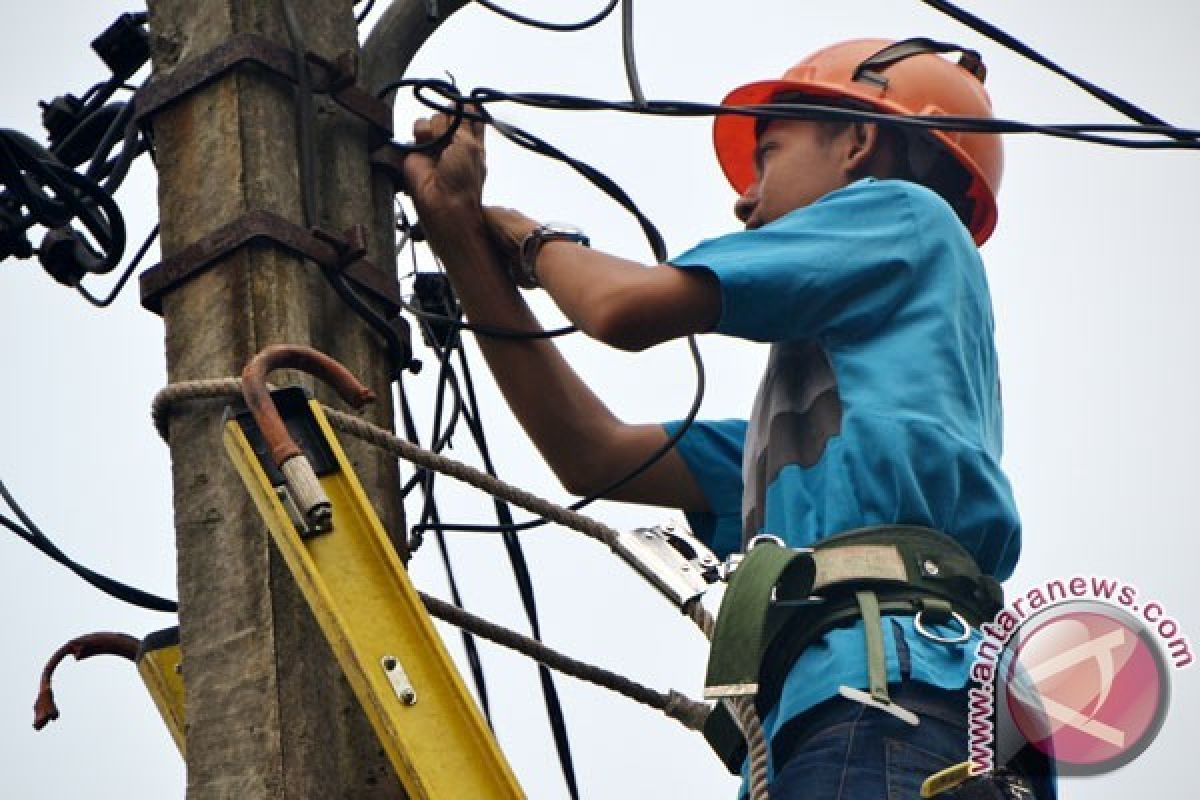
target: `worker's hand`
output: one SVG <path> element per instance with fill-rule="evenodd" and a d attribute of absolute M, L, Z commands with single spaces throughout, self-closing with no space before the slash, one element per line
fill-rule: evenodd
<path fill-rule="evenodd" d="M 526 277 L 521 267 L 521 254 L 523 241 L 540 225 L 537 221 L 513 209 L 489 206 L 483 209 L 484 218 L 497 258 L 506 269 L 517 285 L 523 288 L 536 288 Z"/>
<path fill-rule="evenodd" d="M 478 219 L 482 211 L 482 193 L 486 172 L 483 122 L 463 118 L 451 139 L 441 149 L 429 152 L 413 152 L 405 158 L 404 169 L 407 188 L 425 228 L 432 232 L 444 227 L 450 229 L 462 223 L 462 214 Z M 416 144 L 428 144 L 445 135 L 452 125 L 453 116 L 440 113 L 428 118 L 419 119 L 414 123 L 413 135 Z"/>

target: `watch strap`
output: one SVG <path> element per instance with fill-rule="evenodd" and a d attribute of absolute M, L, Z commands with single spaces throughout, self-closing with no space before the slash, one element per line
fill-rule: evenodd
<path fill-rule="evenodd" d="M 551 224 L 543 224 L 531 231 L 522 242 L 517 274 L 513 276 L 518 285 L 524 288 L 536 288 L 541 286 L 536 273 L 536 261 L 543 245 L 551 241 L 567 241 L 590 247 L 590 238 L 581 230 L 571 226 Z"/>

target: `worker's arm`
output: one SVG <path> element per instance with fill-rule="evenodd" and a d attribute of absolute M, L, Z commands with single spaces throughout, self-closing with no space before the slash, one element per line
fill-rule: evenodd
<path fill-rule="evenodd" d="M 650 267 L 569 241 L 547 241 L 538 253 L 535 275 L 570 321 L 590 336 L 612 346 L 627 350 L 641 350 L 665 341 L 711 330 L 720 314 L 720 291 L 714 277 L 707 270 L 682 270 L 666 265 Z M 520 244 L 539 223 L 510 209 L 486 208 L 485 215 L 491 237 L 502 260 L 514 262 L 520 259 Z"/>
<path fill-rule="evenodd" d="M 632 425 L 619 421 L 573 370 L 549 340 L 516 340 L 479 336 L 479 346 L 510 407 L 551 468 L 569 491 L 584 495 L 600 489 L 636 468 L 667 441 L 660 425 Z M 477 324 L 526 331 L 542 330 L 511 279 L 483 215 L 482 187 L 485 170 L 481 126 L 462 124 L 452 142 L 436 155 L 410 154 L 405 165 L 407 184 L 431 246 L 442 260 L 469 321 Z M 640 296 L 669 305 L 667 282 L 681 292 L 688 284 L 666 274 L 681 272 L 670 267 L 646 268 L 582 248 L 572 259 L 573 245 L 548 242 L 538 262 L 538 274 L 574 323 L 603 339 L 616 330 L 617 343 L 629 346 L 634 338 L 625 326 L 638 315 L 608 312 L 592 315 L 588 310 L 604 308 L 616 296 L 610 282 L 625 288 L 631 298 Z M 673 450 L 642 475 L 612 495 L 615 499 L 671 506 L 694 511 L 708 510 L 706 500 L 680 456 Z M 413 126 L 417 142 L 430 141 L 444 131 L 450 120 L 441 115 Z M 708 327 L 699 319 L 693 324 L 655 325 L 655 330 Z M 659 273 L 656 288 L 647 288 L 647 273 Z"/>

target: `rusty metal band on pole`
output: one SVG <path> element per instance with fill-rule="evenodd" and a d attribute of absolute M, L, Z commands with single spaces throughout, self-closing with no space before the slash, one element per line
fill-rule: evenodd
<path fill-rule="evenodd" d="M 366 258 L 366 234 L 363 226 L 353 226 L 340 236 L 318 229 L 306 229 L 270 211 L 261 209 L 248 212 L 145 271 L 139 278 L 142 306 L 161 315 L 163 298 L 169 292 L 219 263 L 224 258 L 240 248 L 259 241 L 268 241 L 325 267 L 340 269 L 345 276 L 384 305 L 390 316 L 402 310 L 403 303 L 398 283 L 394 278 L 389 278 Z"/>
<path fill-rule="evenodd" d="M 254 33 L 242 33 L 234 36 L 206 53 L 179 65 L 170 74 L 153 77 L 136 95 L 136 117 L 140 122 L 178 100 L 200 89 L 230 72 L 248 65 L 254 65 L 290 82 L 297 83 L 296 65 L 293 52 L 287 47 Z M 356 84 L 358 72 L 358 56 L 347 50 L 331 61 L 311 52 L 305 54 L 307 61 L 318 68 L 313 90 L 319 93 L 327 93 L 345 109 L 368 123 L 374 144 L 390 139 L 392 134 L 390 105 L 376 98 Z"/>

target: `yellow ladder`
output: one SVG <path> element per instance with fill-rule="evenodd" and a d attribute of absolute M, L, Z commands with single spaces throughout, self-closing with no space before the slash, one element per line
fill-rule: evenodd
<path fill-rule="evenodd" d="M 313 468 L 328 506 L 317 522 L 306 516 L 271 457 L 250 411 L 229 414 L 224 429 L 225 447 L 267 525 L 410 798 L 472 798 L 500 800 L 525 796 L 458 672 L 321 409 L 301 388 L 272 392 L 273 402 Z"/>

